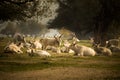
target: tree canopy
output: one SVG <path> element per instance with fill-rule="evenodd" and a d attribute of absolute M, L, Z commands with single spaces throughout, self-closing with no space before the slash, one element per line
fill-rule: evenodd
<path fill-rule="evenodd" d="M 3 21 L 8 20 L 24 20 L 32 18 L 33 19 L 38 21 L 43 20 L 43 17 L 45 20 L 46 16 L 48 18 L 54 15 L 57 15 L 53 13 L 55 12 L 55 10 L 58 6 L 56 2 L 56 0 L 1 0 L 0 3 L 0 13 L 1 17 L 0 15 L 0 20 L 5 20 Z M 52 8 L 53 7 L 55 8 Z"/>
<path fill-rule="evenodd" d="M 112 38 L 116 38 L 120 37 L 120 32 L 119 34 L 120 29 L 117 27 L 120 27 L 120 5 L 120 1 L 116 0 L 84 0 L 58 0 L 60 7 L 58 11 L 59 15 L 57 17 L 53 22 L 52 25 L 56 25 L 58 27 L 62 26 L 66 26 L 69 29 L 80 32 L 84 31 L 84 33 L 86 33 L 93 32 L 95 39 L 95 41 L 100 43 L 104 44 L 104 41 L 109 39 Z"/>
<path fill-rule="evenodd" d="M 32 0 L 1 0 L 0 3 L 0 16 L 1 14 L 0 19 L 3 20 L 9 20 L 7 19 L 13 20 L 17 19 L 20 20 L 25 18 L 23 17 L 28 17 L 32 16 L 25 13 L 25 12 L 28 8 L 28 7 L 27 3 L 30 2 L 34 1 Z"/>
<path fill-rule="evenodd" d="M 112 38 L 116 38 L 120 37 L 120 4 L 120 0 L 3 0 L 1 1 L 0 2 L 0 20 L 20 20 L 33 19 L 39 22 L 44 22 L 44 23 L 49 21 L 49 27 L 53 27 L 58 28 L 64 27 L 74 31 L 78 33 L 79 34 L 81 34 L 82 31 L 85 34 L 92 32 L 96 42 L 99 42 L 104 44 L 104 41 L 109 39 Z"/>

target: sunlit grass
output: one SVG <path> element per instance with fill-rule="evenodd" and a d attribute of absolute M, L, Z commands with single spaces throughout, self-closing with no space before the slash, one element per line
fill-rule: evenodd
<path fill-rule="evenodd" d="M 34 70 L 44 69 L 54 67 L 79 67 L 90 68 L 105 69 L 120 70 L 120 60 L 118 56 L 114 56 L 110 57 L 106 56 L 102 56 L 88 57 L 83 57 L 69 56 L 65 56 L 66 53 L 65 52 L 63 57 L 63 55 L 55 56 L 54 55 L 51 57 L 31 57 L 25 54 L 20 56 L 20 55 L 9 56 L 9 57 L 3 56 L 5 57 L 1 56 L 0 59 L 0 71 L 19 71 Z"/>
<path fill-rule="evenodd" d="M 79 44 L 82 45 L 86 46 L 91 47 L 91 44 L 89 40 L 80 40 Z"/>

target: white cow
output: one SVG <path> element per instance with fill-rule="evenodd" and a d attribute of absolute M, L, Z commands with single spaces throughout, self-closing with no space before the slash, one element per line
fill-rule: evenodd
<path fill-rule="evenodd" d="M 60 47 L 50 46 L 48 45 L 46 48 L 46 50 L 51 50 L 52 52 L 61 53 L 61 51 Z"/>
<path fill-rule="evenodd" d="M 67 40 L 64 40 L 63 46 L 68 47 L 71 45 Z"/>
<path fill-rule="evenodd" d="M 80 45 L 73 44 L 71 45 L 70 45 L 69 49 L 72 49 L 75 53 L 75 55 L 82 56 L 95 56 L 96 55 L 96 51 L 95 53 L 94 49 L 92 49 L 92 48 Z"/>
<path fill-rule="evenodd" d="M 69 46 L 71 45 L 69 41 L 68 43 L 68 40 L 64 40 L 63 42 L 63 46 L 61 47 L 61 51 L 67 53 L 69 52 Z"/>
<path fill-rule="evenodd" d="M 29 52 L 29 55 L 34 55 L 43 56 L 50 57 L 51 55 L 51 54 L 44 50 L 38 50 L 34 49 L 30 48 L 32 49 L 29 48 L 27 51 L 28 54 Z"/>
<path fill-rule="evenodd" d="M 34 42 L 33 43 L 34 48 L 38 49 L 42 49 L 42 44 L 37 40 Z"/>
<path fill-rule="evenodd" d="M 17 46 L 16 44 L 12 43 L 11 43 L 5 47 L 4 50 L 5 53 L 10 52 L 20 54 L 24 52 L 21 50 L 21 45 Z"/>

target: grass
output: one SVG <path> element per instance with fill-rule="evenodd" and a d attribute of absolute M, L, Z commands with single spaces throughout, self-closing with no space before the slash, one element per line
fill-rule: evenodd
<path fill-rule="evenodd" d="M 32 57 L 28 56 L 26 53 L 19 55 L 3 54 L 3 50 L 6 44 L 9 40 L 10 39 L 6 39 L 0 42 L 0 78 L 1 76 L 0 80 L 38 80 L 76 80 L 119 80 L 120 78 L 120 53 L 114 53 L 114 55 L 112 56 L 103 56 L 85 57 L 81 57 L 73 56 L 70 54 L 65 53 L 59 54 L 55 54 L 51 56 L 53 57 L 36 57 L 38 56 Z M 87 40 L 81 40 L 79 44 L 89 46 L 91 46 Z"/>
<path fill-rule="evenodd" d="M 0 77 L 6 80 L 13 80 L 19 79 L 17 80 L 23 79 L 28 80 L 30 76 L 32 78 L 29 80 L 47 80 L 51 79 L 56 80 L 119 80 L 120 78 L 120 62 L 119 58 L 115 56 L 109 57 L 104 56 L 86 57 L 77 57 L 67 56 L 61 57 L 61 56 L 45 58 L 35 57 L 19 57 L 15 56 L 17 57 L 2 57 L 0 60 L 0 71 L 2 76 Z M 5 75 L 9 77 L 10 78 L 5 78 Z M 20 79 L 16 76 L 21 76 Z M 12 77 L 10 76 L 14 76 L 14 79 Z M 98 76 L 93 76 L 96 75 Z M 26 74 L 26 78 L 25 76 Z"/>
<path fill-rule="evenodd" d="M 25 55 L 23 56 L 15 55 L 17 56 L 5 57 L 1 57 L 0 60 L 0 71 L 4 71 L 8 72 L 15 71 L 25 71 L 34 70 L 38 70 L 54 67 L 76 67 L 89 68 L 104 69 L 120 70 L 120 61 L 119 57 L 114 56 L 110 57 L 104 56 L 86 57 L 80 57 L 66 56 L 62 57 L 64 56 L 50 57 L 47 58 L 43 57 L 30 57 L 26 55 L 25 57 Z"/>
<path fill-rule="evenodd" d="M 86 46 L 91 47 L 90 41 L 88 40 L 80 40 L 79 44 L 82 45 Z"/>

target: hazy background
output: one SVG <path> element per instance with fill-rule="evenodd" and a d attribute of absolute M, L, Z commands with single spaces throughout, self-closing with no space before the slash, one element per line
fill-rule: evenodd
<path fill-rule="evenodd" d="M 0 33 L 3 34 L 8 34 L 6 35 L 12 34 L 12 35 L 17 32 L 25 34 L 33 34 L 37 35 L 40 34 L 40 35 L 50 31 L 46 29 L 53 28 L 58 30 L 61 29 L 67 29 L 72 31 L 76 34 L 78 38 L 83 39 L 87 39 L 92 36 L 93 37 L 95 38 L 95 41 L 99 42 L 103 42 L 109 39 L 114 38 L 119 38 L 120 36 L 120 4 L 120 0 L 4 0 L 0 1 Z"/>

